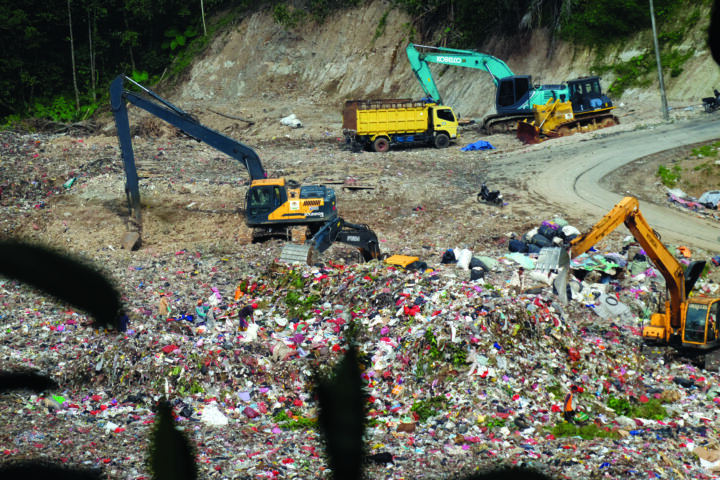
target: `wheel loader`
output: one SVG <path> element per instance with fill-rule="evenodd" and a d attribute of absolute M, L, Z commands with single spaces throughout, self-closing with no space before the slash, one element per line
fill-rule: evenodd
<path fill-rule="evenodd" d="M 536 144 L 548 138 L 556 138 L 613 126 L 619 124 L 619 119 L 611 113 L 615 107 L 601 94 L 598 77 L 589 77 L 568 82 L 572 98 L 566 100 L 563 95 L 548 100 L 544 105 L 533 105 L 533 121 L 522 120 L 517 123 L 517 138 L 527 144 Z"/>
<path fill-rule="evenodd" d="M 706 261 L 693 261 L 685 268 L 663 244 L 658 233 L 649 226 L 639 209 L 639 201 L 634 197 L 625 197 L 591 229 L 571 241 L 567 249 L 559 247 L 549 247 L 541 249 L 535 268 L 544 271 L 558 270 L 553 284 L 562 302 L 567 302 L 566 289 L 571 259 L 586 252 L 621 224 L 625 225 L 665 279 L 667 294 L 663 310 L 651 315 L 650 323 L 643 328 L 642 335 L 645 345 L 658 346 L 671 346 L 697 357 L 708 370 L 717 370 L 720 359 L 720 325 L 718 318 L 720 298 L 713 298 L 691 293 L 705 266 Z"/>

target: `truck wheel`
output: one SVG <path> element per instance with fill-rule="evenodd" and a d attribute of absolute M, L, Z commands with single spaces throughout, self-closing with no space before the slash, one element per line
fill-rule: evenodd
<path fill-rule="evenodd" d="M 389 150 L 389 142 L 387 138 L 381 137 L 377 137 L 374 141 L 372 145 L 374 151 L 377 152 L 381 153 L 386 152 Z"/>
<path fill-rule="evenodd" d="M 444 134 L 441 133 L 436 136 L 435 141 L 435 147 L 439 149 L 447 148 L 449 146 L 450 142 L 448 135 Z"/>

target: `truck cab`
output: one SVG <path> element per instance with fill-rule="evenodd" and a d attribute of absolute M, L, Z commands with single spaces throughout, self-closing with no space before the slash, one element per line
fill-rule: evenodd
<path fill-rule="evenodd" d="M 430 109 L 429 123 L 429 131 L 434 133 L 434 145 L 438 148 L 445 148 L 450 144 L 450 139 L 454 139 L 458 138 L 457 132 L 458 128 L 458 120 L 454 112 L 450 107 L 442 106 L 435 106 Z M 438 140 L 439 135 L 442 135 Z M 447 143 L 444 142 L 447 138 Z"/>

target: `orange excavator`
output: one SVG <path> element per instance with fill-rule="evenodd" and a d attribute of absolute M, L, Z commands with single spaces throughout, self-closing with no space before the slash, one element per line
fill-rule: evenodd
<path fill-rule="evenodd" d="M 720 298 L 712 298 L 700 295 L 690 295 L 705 266 L 706 261 L 694 261 L 684 267 L 663 244 L 658 233 L 650 227 L 640 211 L 638 200 L 633 197 L 625 197 L 595 225 L 588 231 L 572 240 L 567 249 L 552 247 L 541 249 L 535 269 L 546 270 L 559 270 L 554 283 L 561 301 L 566 302 L 566 288 L 571 259 L 586 252 L 621 224 L 625 225 L 665 279 L 667 292 L 664 310 L 651 315 L 650 323 L 643 328 L 642 335 L 646 344 L 672 346 L 691 353 L 700 354 L 705 363 L 705 368 L 716 370 L 720 361 L 720 325 L 718 321 Z"/>

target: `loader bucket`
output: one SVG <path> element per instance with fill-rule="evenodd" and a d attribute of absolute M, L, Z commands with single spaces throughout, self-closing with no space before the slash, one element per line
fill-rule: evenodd
<path fill-rule="evenodd" d="M 279 260 L 280 263 L 295 264 L 300 263 L 313 266 L 316 253 L 313 246 L 305 244 L 301 245 L 293 244 L 287 244 L 282 251 Z"/>
<path fill-rule="evenodd" d="M 534 125 L 524 121 L 522 121 L 517 123 L 517 132 L 516 134 L 517 138 L 527 145 L 536 144 L 541 142 L 540 135 L 540 130 Z"/>
<path fill-rule="evenodd" d="M 558 247 L 547 247 L 541 249 L 536 264 L 535 269 L 545 272 L 549 272 L 553 270 L 557 270 L 557 274 L 553 282 L 556 292 L 561 303 L 566 304 L 568 299 L 566 291 L 567 287 L 567 281 L 570 265 L 570 259 L 566 250 Z"/>

